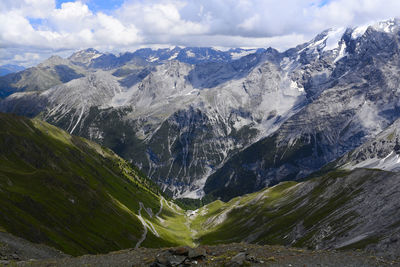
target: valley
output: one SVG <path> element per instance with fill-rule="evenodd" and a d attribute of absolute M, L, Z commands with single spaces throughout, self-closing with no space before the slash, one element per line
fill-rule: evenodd
<path fill-rule="evenodd" d="M 231 199 L 228 203 L 217 200 L 194 211 L 185 211 L 161 195 L 159 189 L 136 169 L 109 150 L 84 139 L 73 136 L 44 122 L 11 115 L 1 114 L 2 149 L 1 182 L 1 197 L 3 214 L 1 224 L 5 231 L 38 243 L 44 243 L 57 248 L 68 254 L 79 255 L 87 253 L 104 252 L 131 247 L 155 247 L 177 245 L 211 245 L 238 242 L 264 244 L 287 245 L 317 249 L 367 248 L 371 251 L 397 255 L 397 243 L 391 241 L 399 231 L 399 175 L 391 172 L 365 169 L 331 171 L 323 175 L 301 182 L 284 182 L 261 191 Z M 111 224 L 115 230 L 109 232 L 106 226 Z"/>

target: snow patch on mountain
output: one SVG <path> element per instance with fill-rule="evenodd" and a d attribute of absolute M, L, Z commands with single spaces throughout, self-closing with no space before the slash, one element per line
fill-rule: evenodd
<path fill-rule="evenodd" d="M 179 53 L 180 52 L 176 52 L 169 58 L 167 59 L 170 60 L 174 60 L 178 57 Z"/>
<path fill-rule="evenodd" d="M 354 28 L 352 33 L 351 35 L 352 39 L 357 39 L 362 36 L 363 36 L 367 29 L 368 29 L 369 25 L 365 25 L 361 26 Z"/>
<path fill-rule="evenodd" d="M 150 62 L 154 62 L 159 60 L 159 58 L 154 56 L 152 56 L 148 58 L 147 61 Z"/>
<path fill-rule="evenodd" d="M 186 56 L 189 57 L 195 57 L 196 56 L 192 51 L 188 50 L 187 52 L 186 50 Z"/>
<path fill-rule="evenodd" d="M 398 19 L 392 19 L 388 20 L 375 23 L 372 27 L 376 30 L 388 33 L 392 33 L 397 29 L 398 29 L 399 22 L 400 20 Z"/>
<path fill-rule="evenodd" d="M 235 60 L 248 55 L 256 52 L 258 50 L 254 49 L 252 50 L 243 50 L 239 52 L 233 52 L 230 54 L 232 59 Z"/>
<path fill-rule="evenodd" d="M 326 37 L 324 51 L 331 50 L 338 48 L 340 42 L 346 30 L 345 26 L 340 28 L 334 29 L 329 30 Z"/>
<path fill-rule="evenodd" d="M 342 59 L 343 58 L 349 55 L 348 54 L 346 51 L 346 47 L 347 49 L 346 43 L 343 41 L 341 41 L 339 45 L 339 48 L 337 56 L 334 60 L 333 63 L 335 63 Z"/>

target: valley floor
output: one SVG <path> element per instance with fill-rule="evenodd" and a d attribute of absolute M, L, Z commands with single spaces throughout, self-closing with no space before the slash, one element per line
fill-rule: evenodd
<path fill-rule="evenodd" d="M 236 262 L 240 261 L 240 255 L 245 256 L 246 260 L 242 262 L 244 266 L 344 266 L 358 266 L 362 267 L 371 266 L 400 266 L 400 261 L 396 261 L 390 260 L 380 257 L 368 255 L 360 251 L 312 251 L 294 248 L 287 248 L 279 246 L 262 246 L 236 243 L 232 244 L 204 247 L 204 256 L 202 260 L 191 261 L 192 266 L 241 266 Z M 178 249 L 156 249 L 140 248 L 138 249 L 131 249 L 113 252 L 108 254 L 100 255 L 87 255 L 79 257 L 42 260 L 35 260 L 16 262 L 10 262 L 10 266 L 118 266 L 150 266 L 157 261 L 163 253 L 170 253 L 167 251 L 178 251 Z"/>

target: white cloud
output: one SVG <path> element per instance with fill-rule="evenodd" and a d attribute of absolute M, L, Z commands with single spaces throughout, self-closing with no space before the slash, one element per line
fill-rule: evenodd
<path fill-rule="evenodd" d="M 195 34 L 195 35 L 207 33 L 209 29 L 207 24 L 182 19 L 180 12 L 185 5 L 183 2 L 175 2 L 153 3 L 149 0 L 148 2 L 132 3 L 127 2 L 117 11 L 117 15 L 123 22 L 136 24 L 141 30 L 142 34 L 147 35 L 172 35 L 170 36 L 178 35 Z"/>
<path fill-rule="evenodd" d="M 135 44 L 141 41 L 137 28 L 132 24 L 124 24 L 118 19 L 112 16 L 100 12 L 96 13 L 91 12 L 86 4 L 78 1 L 63 3 L 59 9 L 54 8 L 48 11 L 46 16 L 40 18 L 44 20 L 39 27 L 33 27 L 29 20 L 30 16 L 26 14 L 23 10 L 18 10 L 17 6 L 9 7 L 7 11 L 0 13 L 0 43 L 1 47 L 19 47 L 28 49 L 34 47 L 34 48 L 55 49 L 76 49 L 85 48 L 91 46 L 103 46 L 108 48 L 118 46 L 123 46 Z M 34 0 L 25 0 L 32 2 Z"/>
<path fill-rule="evenodd" d="M 126 46 L 140 42 L 141 38 L 139 37 L 137 28 L 132 24 L 123 24 L 117 19 L 99 12 L 96 19 L 97 25 L 97 29 L 94 34 L 96 40 L 102 43 L 108 43 L 111 45 L 121 45 Z"/>
<path fill-rule="evenodd" d="M 40 57 L 39 54 L 35 53 L 30 53 L 29 52 L 22 54 L 18 54 L 14 56 L 13 61 L 20 63 L 25 63 L 33 60 L 37 60 L 41 58 Z"/>
<path fill-rule="evenodd" d="M 86 28 L 92 26 L 93 13 L 89 10 L 88 6 L 79 2 L 68 2 L 62 4 L 60 9 L 53 9 L 48 18 L 50 24 L 54 30 L 66 32 L 79 32 L 82 27 Z"/>
<path fill-rule="evenodd" d="M 338 25 L 343 26 L 364 24 L 371 22 L 400 16 L 400 1 L 392 0 L 384 0 L 380 1 L 372 0 L 354 0 L 350 1 L 342 0 L 335 0 L 337 1 L 332 1 L 328 4 L 318 9 L 313 9 L 311 15 L 315 18 L 314 23 L 320 22 L 319 23 L 318 27 L 326 27 L 329 25 Z"/>
<path fill-rule="evenodd" d="M 62 51 L 93 47 L 103 50 L 124 50 L 131 47 L 163 45 L 210 46 L 235 47 L 239 46 L 254 47 L 273 47 L 284 49 L 312 38 L 316 34 L 328 28 L 335 27 L 360 25 L 376 21 L 400 16 L 400 1 L 396 0 L 332 0 L 322 6 L 322 0 L 165 0 L 127 0 L 120 8 L 104 13 L 90 10 L 85 1 L 74 1 L 63 3 L 60 8 L 56 8 L 55 0 L 0 0 L 0 48 L 8 50 L 17 48 L 22 53 L 42 50 L 45 55 L 51 50 Z M 4 61 L 5 57 L 1 55 L 0 61 Z"/>
<path fill-rule="evenodd" d="M 6 13 L 0 13 L 0 43 L 1 47 L 4 47 L 16 45 L 30 46 L 42 41 L 39 35 L 35 31 L 29 22 L 26 18 L 15 11 L 10 11 Z"/>
<path fill-rule="evenodd" d="M 2 14 L 9 11 L 19 12 L 18 13 L 23 16 L 33 18 L 43 18 L 47 16 L 55 7 L 55 0 L 2 0 L 0 3 L 0 10 Z"/>

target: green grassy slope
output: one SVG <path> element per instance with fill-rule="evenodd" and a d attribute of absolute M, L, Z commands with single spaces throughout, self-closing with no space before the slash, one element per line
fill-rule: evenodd
<path fill-rule="evenodd" d="M 400 232 L 400 210 L 398 209 L 400 193 L 400 175 L 393 173 L 376 170 L 359 169 L 354 171 L 333 171 L 322 176 L 302 182 L 285 182 L 258 192 L 235 198 L 226 203 L 217 200 L 197 210 L 197 214 L 191 217 L 191 227 L 198 233 L 195 237 L 199 243 L 208 244 L 214 244 L 234 242 L 248 242 L 262 244 L 277 244 L 312 248 L 364 248 L 369 245 L 386 244 L 392 235 Z"/>
<path fill-rule="evenodd" d="M 76 255 L 87 253 L 97 253 L 134 247 L 142 236 L 145 228 L 137 216 L 141 201 L 146 209 L 151 209 L 150 214 L 142 209 L 141 214 L 148 225 L 152 224 L 156 232 L 149 231 L 141 246 L 157 247 L 181 244 L 192 244 L 187 238 L 189 233 L 184 224 L 185 217 L 178 208 L 162 198 L 158 193 L 158 188 L 135 168 L 116 155 L 110 150 L 79 137 L 71 136 L 64 131 L 41 121 L 0 113 L 0 227 L 11 233 L 34 242 L 43 243 L 53 246 L 69 254 Z M 179 222 L 176 227 L 181 227 L 180 232 L 170 231 L 166 220 Z M 161 200 L 165 203 L 158 219 L 154 216 L 160 209 Z"/>

